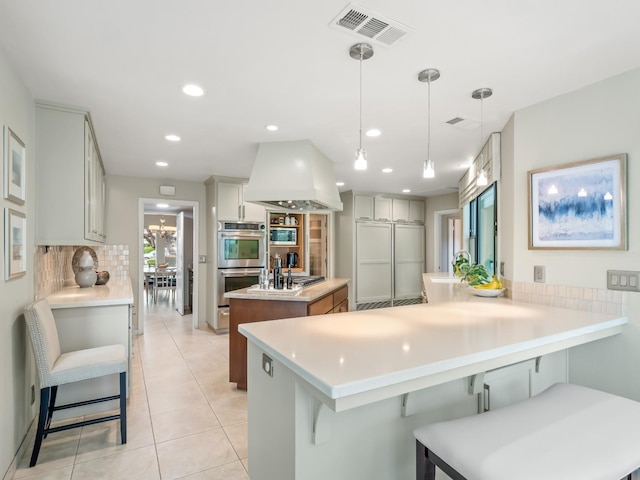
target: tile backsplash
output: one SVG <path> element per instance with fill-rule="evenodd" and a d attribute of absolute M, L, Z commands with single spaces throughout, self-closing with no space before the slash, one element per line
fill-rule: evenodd
<path fill-rule="evenodd" d="M 503 280 L 504 285 L 507 289 L 507 296 L 518 302 L 540 304 L 550 306 L 617 315 L 627 315 L 627 292 L 603 289 L 524 282 L 515 282 L 507 280 Z"/>
<path fill-rule="evenodd" d="M 35 300 L 42 299 L 66 286 L 75 285 L 75 276 L 71 265 L 73 256 L 79 246 L 37 246 L 34 259 L 35 277 Z M 108 271 L 111 277 L 120 275 L 129 276 L 129 245 L 102 245 L 90 247 L 95 251 L 98 261 L 98 271 Z"/>

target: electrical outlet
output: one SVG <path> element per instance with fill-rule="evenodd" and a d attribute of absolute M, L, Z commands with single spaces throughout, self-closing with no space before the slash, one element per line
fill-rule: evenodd
<path fill-rule="evenodd" d="M 262 367 L 263 369 L 269 376 L 273 377 L 273 361 L 270 357 L 263 353 L 262 360 Z"/>
<path fill-rule="evenodd" d="M 631 291 L 636 292 L 640 291 L 640 272 L 636 271 L 629 271 L 607 270 L 607 288 L 613 290 Z"/>
<path fill-rule="evenodd" d="M 544 283 L 545 281 L 545 267 L 543 266 L 534 266 L 534 282 L 540 283 Z"/>
<path fill-rule="evenodd" d="M 504 276 L 505 262 L 500 262 L 499 267 L 499 272 L 501 276 Z"/>
<path fill-rule="evenodd" d="M 199 255 L 198 259 L 198 263 L 202 264 L 207 263 L 207 260 L 206 255 Z"/>

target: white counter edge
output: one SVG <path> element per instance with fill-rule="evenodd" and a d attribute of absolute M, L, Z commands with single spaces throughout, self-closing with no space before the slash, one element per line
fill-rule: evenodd
<path fill-rule="evenodd" d="M 243 323 L 238 326 L 240 332 L 265 352 L 288 368 L 324 397 L 323 401 L 336 411 L 340 411 L 412 391 L 459 378 L 478 372 L 496 368 L 586 343 L 620 333 L 623 325 L 628 323 L 627 317 L 619 317 L 593 325 L 485 351 L 411 369 L 394 372 L 384 375 L 366 378 L 332 387 L 311 374 L 290 359 L 271 347 L 243 328 Z"/>

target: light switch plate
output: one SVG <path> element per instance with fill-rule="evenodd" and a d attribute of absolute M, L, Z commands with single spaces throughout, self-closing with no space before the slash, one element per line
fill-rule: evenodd
<path fill-rule="evenodd" d="M 540 283 L 544 283 L 545 281 L 545 267 L 543 266 L 534 266 L 534 282 Z"/>
<path fill-rule="evenodd" d="M 198 263 L 203 264 L 207 262 L 206 255 L 199 255 L 198 259 Z"/>
<path fill-rule="evenodd" d="M 607 289 L 635 292 L 640 292 L 640 272 L 636 271 L 607 270 Z"/>

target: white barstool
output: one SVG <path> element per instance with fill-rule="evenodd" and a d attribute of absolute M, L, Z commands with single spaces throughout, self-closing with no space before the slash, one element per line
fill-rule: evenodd
<path fill-rule="evenodd" d="M 120 420 L 121 443 L 125 444 L 127 440 L 126 419 L 126 382 L 127 358 L 124 346 L 118 344 L 62 353 L 54 316 L 47 301 L 41 300 L 26 307 L 24 313 L 35 357 L 40 386 L 40 405 L 36 436 L 30 462 L 30 468 L 36 464 L 42 441 L 50 433 L 56 432 L 112 420 Z M 119 374 L 119 394 L 62 405 L 55 405 L 58 386 L 113 374 Z M 55 411 L 107 401 L 119 400 L 120 413 L 58 426 L 51 427 L 52 416 Z"/>
<path fill-rule="evenodd" d="M 555 384 L 535 397 L 500 409 L 469 417 L 427 425 L 415 430 L 417 480 L 434 480 L 436 466 L 454 480 L 553 480 L 557 479 L 596 480 L 614 480 L 631 477 L 631 473 L 640 467 L 640 402 L 573 384 Z"/>

